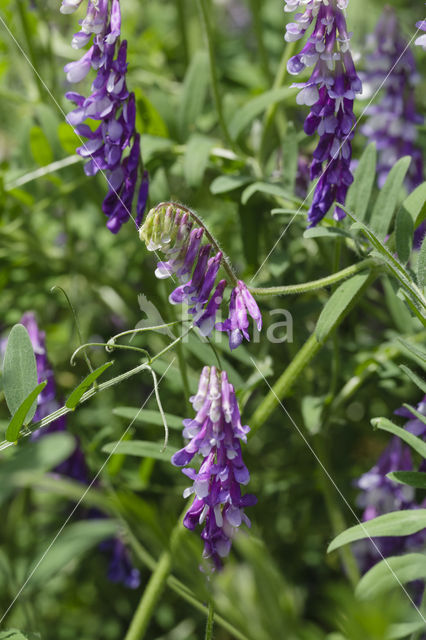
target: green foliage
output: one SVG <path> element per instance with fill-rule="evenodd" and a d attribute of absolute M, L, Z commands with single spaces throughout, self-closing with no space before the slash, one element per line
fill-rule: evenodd
<path fill-rule="evenodd" d="M 20 409 L 22 405 L 35 388 L 38 382 L 36 362 L 32 344 L 27 331 L 23 325 L 17 324 L 12 329 L 9 335 L 3 363 L 3 387 L 6 401 L 11 414 L 13 415 Z M 27 407 L 21 423 L 21 425 L 26 416 L 29 422 L 35 414 L 37 403 L 35 399 L 38 393 L 32 399 L 31 404 Z"/>

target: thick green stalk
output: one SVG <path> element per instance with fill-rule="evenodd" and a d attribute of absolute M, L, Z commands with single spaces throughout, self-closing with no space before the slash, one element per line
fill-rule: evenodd
<path fill-rule="evenodd" d="M 231 137 L 224 117 L 221 94 L 218 81 L 213 40 L 213 34 L 210 22 L 208 7 L 206 0 L 197 0 L 200 11 L 201 18 L 207 41 L 208 53 L 209 57 L 212 86 L 218 119 L 225 139 L 228 145 L 233 149 L 234 145 L 233 141 Z"/>
<path fill-rule="evenodd" d="M 209 602 L 208 611 L 207 621 L 206 625 L 205 640 L 212 640 L 213 638 L 214 616 L 214 605 L 212 597 Z"/>
<path fill-rule="evenodd" d="M 161 595 L 171 571 L 172 565 L 172 559 L 171 552 L 167 550 L 162 554 L 156 567 L 146 587 L 132 620 L 124 640 L 142 640 L 144 637 L 158 601 Z"/>
<path fill-rule="evenodd" d="M 272 77 L 269 62 L 268 54 L 265 46 L 264 37 L 264 31 L 261 18 L 261 4 L 260 0 L 250 0 L 251 11 L 253 18 L 253 23 L 261 66 L 269 83 L 272 81 Z"/>
<path fill-rule="evenodd" d="M 319 279 L 301 284 L 261 288 L 250 287 L 251 293 L 257 297 L 261 297 L 279 295 L 285 295 L 300 294 L 336 284 L 343 280 L 348 278 L 363 270 L 373 267 L 377 262 L 372 258 L 368 258 L 359 262 L 333 274 Z"/>
<path fill-rule="evenodd" d="M 262 136 L 260 147 L 260 159 L 263 164 L 265 160 L 267 145 L 267 138 L 271 127 L 275 119 L 279 103 L 273 103 L 267 110 L 264 118 Z M 288 61 L 293 54 L 296 46 L 296 42 L 292 42 L 286 44 L 272 88 L 277 89 L 284 85 L 287 75 L 287 65 Z"/>
<path fill-rule="evenodd" d="M 248 423 L 251 428 L 250 436 L 253 436 L 256 431 L 261 427 L 281 401 L 288 393 L 299 376 L 306 367 L 320 350 L 328 338 L 336 328 L 344 319 L 350 311 L 355 303 L 359 300 L 378 275 L 376 272 L 372 272 L 359 291 L 353 302 L 340 317 L 335 323 L 330 326 L 327 334 L 322 342 L 318 342 L 315 332 L 311 335 L 288 366 L 281 375 L 278 380 L 257 408 Z"/>
<path fill-rule="evenodd" d="M 33 69 L 38 71 L 37 66 L 37 56 L 34 48 L 30 29 L 27 18 L 26 10 L 23 5 L 23 0 L 17 0 L 16 5 L 25 39 L 28 50 L 28 55 L 32 65 Z M 36 84 L 38 89 L 39 97 L 41 98 L 43 97 L 44 89 L 43 85 L 38 74 L 34 70 L 34 75 Z"/>

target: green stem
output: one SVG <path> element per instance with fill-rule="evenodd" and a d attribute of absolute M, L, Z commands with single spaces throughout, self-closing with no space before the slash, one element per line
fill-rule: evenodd
<path fill-rule="evenodd" d="M 251 287 L 250 290 L 252 294 L 259 297 L 262 296 L 287 295 L 298 294 L 316 290 L 325 287 L 333 285 L 345 279 L 350 277 L 359 272 L 372 267 L 377 264 L 376 260 L 372 258 L 368 258 L 359 262 L 329 276 L 313 281 L 301 284 L 283 286 L 260 288 Z"/>
<path fill-rule="evenodd" d="M 225 139 L 228 145 L 233 149 L 234 145 L 233 141 L 231 137 L 224 117 L 221 94 L 218 81 L 213 40 L 213 34 L 210 22 L 209 14 L 206 0 L 197 0 L 204 29 L 207 41 L 212 87 L 219 122 Z"/>
<path fill-rule="evenodd" d="M 253 18 L 253 23 L 261 66 L 269 83 L 272 81 L 272 76 L 270 68 L 268 54 L 265 46 L 264 37 L 264 31 L 261 18 L 261 4 L 260 0 L 250 0 L 251 10 Z"/>
<path fill-rule="evenodd" d="M 172 567 L 172 557 L 170 551 L 165 551 L 161 556 L 157 565 L 148 583 L 137 608 L 130 625 L 124 640 L 142 640 L 144 636 L 155 609 L 157 603 L 161 595 Z"/>
<path fill-rule="evenodd" d="M 127 379 L 137 374 L 146 369 L 151 369 L 150 364 L 159 358 L 178 344 L 193 327 L 192 324 L 187 331 L 173 341 L 151 359 L 149 364 L 145 362 L 130 370 L 116 377 L 101 384 L 96 388 L 93 387 L 83 394 L 77 406 L 86 402 L 98 393 L 118 384 Z M 31 425 L 32 429 L 19 434 L 20 437 L 29 436 L 36 430 L 45 426 L 53 422 L 59 418 L 75 410 L 64 406 L 41 420 Z M 0 451 L 16 444 L 6 440 L 0 443 Z"/>
<path fill-rule="evenodd" d="M 167 578 L 167 586 L 181 598 L 190 604 L 194 608 L 199 611 L 204 615 L 208 615 L 208 609 L 203 603 L 199 601 L 190 589 L 183 583 L 172 575 Z M 152 571 L 156 568 L 156 560 L 148 553 L 129 529 L 127 521 L 125 524 L 129 533 L 129 541 L 135 553 L 143 563 Z M 214 621 L 237 640 L 248 640 L 248 638 L 221 616 L 216 613 L 214 615 Z"/>
<path fill-rule="evenodd" d="M 261 403 L 258 406 L 248 423 L 251 428 L 250 437 L 262 426 L 280 402 L 289 392 L 297 379 L 305 368 L 320 350 L 328 338 L 336 328 L 344 319 L 351 310 L 353 306 L 362 296 L 378 275 L 376 272 L 372 272 L 358 292 L 352 303 L 338 319 L 338 320 L 329 327 L 327 333 L 323 338 L 322 342 L 318 342 L 315 332 L 311 335 L 285 370 Z"/>
<path fill-rule="evenodd" d="M 296 46 L 296 42 L 292 42 L 286 44 L 272 88 L 277 89 L 284 85 L 287 75 L 287 65 L 288 61 L 293 54 Z M 266 151 L 266 144 L 268 135 L 275 118 L 279 104 L 276 102 L 271 105 L 267 110 L 264 118 L 262 136 L 260 147 L 260 158 L 262 162 L 264 162 Z"/>
<path fill-rule="evenodd" d="M 206 625 L 205 640 L 212 640 L 213 638 L 214 616 L 214 605 L 213 600 L 214 599 L 210 598 L 208 609 L 207 623 Z"/>
<path fill-rule="evenodd" d="M 37 62 L 38 58 L 34 49 L 32 39 L 31 33 L 27 18 L 27 14 L 25 9 L 23 5 L 23 0 L 17 0 L 16 5 L 19 16 L 25 39 L 28 50 L 28 55 L 32 65 L 33 69 L 37 69 Z M 44 88 L 42 83 L 38 74 L 34 71 L 34 75 L 36 84 L 38 89 L 39 97 L 42 98 L 44 93 Z"/>
<path fill-rule="evenodd" d="M 189 51 L 187 27 L 187 20 L 185 2 L 187 0 L 177 0 L 178 24 L 182 40 L 182 51 L 184 60 L 185 68 L 188 64 L 189 60 Z"/>
<path fill-rule="evenodd" d="M 319 473 L 319 480 L 334 535 L 336 536 L 347 528 L 347 524 L 336 502 L 336 495 L 328 478 L 323 473 Z M 339 554 L 344 567 L 345 567 L 347 575 L 353 587 L 359 582 L 360 576 L 358 567 L 350 545 L 346 545 L 340 549 Z M 330 464 L 328 460 L 327 454 L 322 435 L 318 435 L 315 439 L 315 450 L 323 465 L 330 471 Z"/>

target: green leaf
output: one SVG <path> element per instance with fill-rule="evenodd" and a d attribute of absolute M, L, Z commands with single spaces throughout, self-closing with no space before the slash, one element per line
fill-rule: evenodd
<path fill-rule="evenodd" d="M 167 127 L 161 115 L 149 99 L 144 95 L 140 89 L 136 88 L 134 92 L 136 101 L 136 114 L 137 130 L 142 133 L 165 138 L 168 138 L 169 135 Z"/>
<path fill-rule="evenodd" d="M 6 430 L 5 438 L 9 441 L 14 442 L 18 439 L 20 430 L 24 422 L 27 417 L 34 402 L 47 384 L 46 380 L 37 386 L 27 397 L 16 411 L 13 416 Z M 30 421 L 34 414 L 33 414 L 31 418 L 27 419 L 26 424 Z"/>
<path fill-rule="evenodd" d="M 395 624 L 391 625 L 388 633 L 385 640 L 397 640 L 406 639 L 421 630 L 425 628 L 425 623 L 421 621 L 417 622 L 410 622 Z"/>
<path fill-rule="evenodd" d="M 159 155 L 169 153 L 172 149 L 174 145 L 173 141 L 167 138 L 151 135 L 146 134 L 141 136 L 141 147 L 143 150 L 143 155 L 144 163 L 148 164 L 154 159 L 158 157 Z"/>
<path fill-rule="evenodd" d="M 114 455 L 127 455 L 146 458 L 150 458 L 170 462 L 170 459 L 177 449 L 169 446 L 163 452 L 163 443 L 157 443 L 149 441 L 135 440 L 129 440 L 131 441 L 112 442 L 107 444 L 102 448 L 102 452 Z"/>
<path fill-rule="evenodd" d="M 0 640 L 29 640 L 28 636 L 23 634 L 22 632 L 16 629 L 12 629 L 1 632 L 0 633 Z"/>
<path fill-rule="evenodd" d="M 414 356 L 416 360 L 418 360 L 421 365 L 424 369 L 426 366 L 426 351 L 422 350 L 418 346 L 399 337 L 398 336 L 398 341 L 402 344 L 405 349 Z"/>
<path fill-rule="evenodd" d="M 329 553 L 346 544 L 365 538 L 383 536 L 401 536 L 410 535 L 419 531 L 426 527 L 426 509 L 415 509 L 417 510 L 394 511 L 349 528 L 337 536 L 330 544 L 327 551 Z"/>
<path fill-rule="evenodd" d="M 400 556 L 387 558 L 379 562 L 362 577 L 356 588 L 355 594 L 362 599 L 372 599 L 390 591 L 395 588 L 399 588 L 398 582 L 404 584 L 414 580 L 426 578 L 426 555 L 418 553 L 411 553 Z"/>
<path fill-rule="evenodd" d="M 395 236 L 396 249 L 398 257 L 402 264 L 406 264 L 408 261 L 412 251 L 414 230 L 414 224 L 410 215 L 403 206 L 401 207 L 398 212 L 396 219 Z"/>
<path fill-rule="evenodd" d="M 408 431 L 395 425 L 390 420 L 380 417 L 382 418 L 374 418 L 371 422 L 373 426 L 397 436 L 411 447 L 424 458 L 426 458 L 426 444 L 425 442 Z"/>
<path fill-rule="evenodd" d="M 202 182 L 206 168 L 208 163 L 211 150 L 215 142 L 210 138 L 196 134 L 191 137 L 187 144 L 184 160 L 184 172 L 185 178 L 189 186 L 193 188 L 198 188 Z"/>
<path fill-rule="evenodd" d="M 240 188 L 250 182 L 252 181 L 249 177 L 236 175 L 225 175 L 217 177 L 211 184 L 210 189 L 211 193 L 215 195 L 220 194 L 226 193 Z"/>
<path fill-rule="evenodd" d="M 426 215 L 426 182 L 423 182 L 413 191 L 403 203 L 402 205 L 405 209 L 410 215 L 412 219 L 415 228 L 425 219 Z"/>
<path fill-rule="evenodd" d="M 161 416 L 158 411 L 141 409 L 137 407 L 117 407 L 113 409 L 113 414 L 117 416 L 133 422 L 149 426 L 153 425 L 163 427 L 163 422 Z M 166 421 L 169 428 L 174 429 L 182 430 L 183 427 L 182 422 L 182 418 L 171 414 L 165 413 Z"/>
<path fill-rule="evenodd" d="M 343 237 L 352 238 L 352 235 L 348 232 L 342 229 L 335 227 L 331 227 L 325 226 L 323 227 L 317 227 L 306 229 L 303 234 L 303 238 L 330 238 Z"/>
<path fill-rule="evenodd" d="M 194 130 L 197 119 L 201 113 L 205 102 L 209 85 L 209 63 L 206 51 L 197 51 L 193 57 L 189 66 L 184 80 L 182 93 L 178 115 L 179 130 L 183 139 L 187 138 L 189 132 Z"/>
<path fill-rule="evenodd" d="M 400 365 L 400 367 L 406 374 L 423 393 L 426 393 L 426 382 L 415 373 L 408 367 L 404 365 Z"/>
<path fill-rule="evenodd" d="M 23 402 L 38 384 L 37 370 L 35 357 L 32 344 L 27 330 L 22 324 L 17 324 L 12 329 L 9 335 L 3 365 L 3 387 L 7 404 L 12 415 L 14 415 Z M 29 421 L 33 418 L 38 403 L 35 400 L 27 415 Z"/>
<path fill-rule="evenodd" d="M 397 295 L 399 287 L 397 282 L 389 277 L 384 276 L 382 280 L 386 305 L 394 322 L 397 329 L 404 334 L 417 330 L 412 315 L 403 300 Z"/>
<path fill-rule="evenodd" d="M 43 437 L 35 441 L 24 441 L 16 447 L 13 447 L 13 455 L 9 458 L 3 459 L 0 466 L 0 503 L 4 501 L 14 491 L 16 483 L 14 480 L 24 473 L 37 472 L 43 473 L 55 467 L 68 457 L 75 448 L 75 441 L 74 437 L 67 433 L 54 433 L 52 434 L 47 434 Z"/>
<path fill-rule="evenodd" d="M 423 288 L 426 287 L 426 237 L 425 237 L 422 244 L 421 248 L 419 252 L 417 270 L 417 274 L 418 278 L 419 286 Z"/>
<path fill-rule="evenodd" d="M 390 171 L 386 181 L 378 196 L 371 215 L 371 227 L 379 239 L 383 240 L 387 234 L 396 208 L 399 195 L 407 172 L 411 161 L 411 157 L 407 156 L 399 160 Z"/>
<path fill-rule="evenodd" d="M 358 166 L 355 172 L 354 181 L 350 187 L 348 193 L 346 203 L 347 208 L 354 213 L 359 220 L 364 220 L 365 218 L 374 184 L 376 175 L 376 171 L 377 153 L 375 143 L 370 143 L 363 153 Z"/>
<path fill-rule="evenodd" d="M 387 477 L 399 483 L 414 487 L 420 489 L 426 489 L 426 473 L 422 472 L 406 471 L 395 471 L 387 474 Z"/>
<path fill-rule="evenodd" d="M 425 415 L 421 413 L 414 407 L 404 402 L 403 406 L 416 417 L 424 424 L 426 425 L 426 415 Z"/>
<path fill-rule="evenodd" d="M 35 162 L 40 166 L 44 166 L 50 164 L 55 159 L 47 137 L 41 128 L 36 125 L 31 128 L 30 133 L 30 149 Z"/>
<path fill-rule="evenodd" d="M 72 126 L 65 122 L 61 122 L 58 126 L 57 132 L 58 136 L 61 146 L 68 154 L 73 155 L 75 154 L 76 147 L 79 143 L 79 139 L 76 135 Z"/>
<path fill-rule="evenodd" d="M 44 546 L 41 554 L 34 563 L 33 568 L 37 567 L 29 583 L 27 588 L 34 589 L 42 585 L 45 589 L 45 584 L 68 565 L 74 565 L 87 551 L 96 546 L 101 542 L 116 535 L 119 530 L 119 523 L 111 518 L 86 520 L 68 525 L 57 539 L 46 555 Z"/>
<path fill-rule="evenodd" d="M 242 132 L 253 120 L 270 106 L 286 99 L 294 97 L 294 90 L 287 87 L 269 90 L 254 98 L 247 103 L 241 108 L 236 111 L 229 125 L 229 133 L 235 141 Z"/>
<path fill-rule="evenodd" d="M 330 332 L 340 319 L 345 313 L 349 307 L 356 299 L 369 277 L 368 273 L 364 274 L 358 274 L 349 279 L 341 284 L 333 293 L 320 314 L 315 331 L 316 339 L 321 343 L 326 339 Z"/>
<path fill-rule="evenodd" d="M 256 182 L 251 184 L 244 190 L 242 194 L 241 199 L 242 204 L 247 204 L 251 197 L 257 193 L 263 193 L 269 195 L 274 196 L 299 203 L 300 200 L 284 189 L 277 184 L 273 184 L 261 182 Z"/>
<path fill-rule="evenodd" d="M 114 363 L 111 361 L 102 365 L 89 374 L 72 392 L 68 398 L 65 404 L 66 408 L 74 409 L 77 405 L 83 395 L 91 386 L 103 373 L 107 369 Z"/>
<path fill-rule="evenodd" d="M 423 324 L 426 324 L 426 299 L 424 295 L 405 268 L 380 240 L 371 229 L 345 208 L 347 215 L 357 223 L 353 226 L 362 230 L 384 262 L 389 270 L 402 287 L 402 291 L 407 303 Z"/>

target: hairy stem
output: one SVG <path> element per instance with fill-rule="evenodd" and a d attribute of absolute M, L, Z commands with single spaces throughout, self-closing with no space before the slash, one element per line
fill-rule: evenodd
<path fill-rule="evenodd" d="M 212 640 L 213 638 L 214 616 L 214 605 L 213 600 L 211 597 L 209 602 L 208 609 L 208 614 L 207 619 L 205 636 L 205 640 Z"/>
<path fill-rule="evenodd" d="M 316 290 L 325 287 L 333 285 L 354 275 L 359 272 L 372 267 L 377 264 L 376 260 L 372 258 L 368 258 L 359 262 L 333 274 L 317 280 L 308 282 L 301 284 L 283 286 L 260 288 L 250 287 L 250 291 L 254 296 L 261 297 L 279 295 L 287 295 L 298 294 Z"/>

